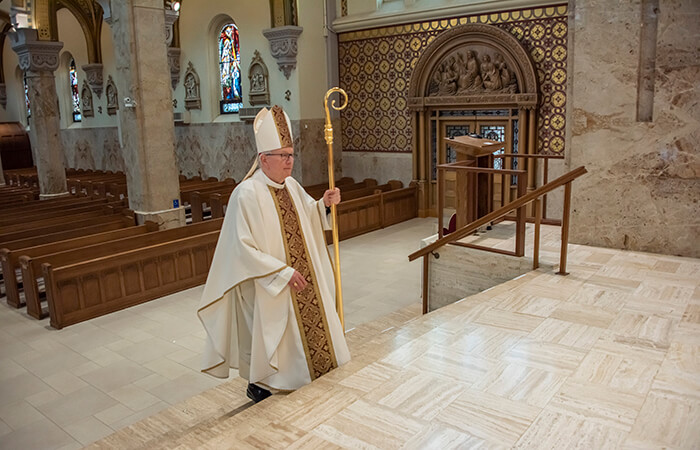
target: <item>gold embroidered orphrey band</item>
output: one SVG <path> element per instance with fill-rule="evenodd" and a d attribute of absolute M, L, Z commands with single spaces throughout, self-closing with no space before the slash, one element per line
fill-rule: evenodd
<path fill-rule="evenodd" d="M 338 366 L 334 351 L 316 275 L 313 267 L 309 260 L 308 251 L 295 206 L 286 188 L 278 189 L 269 187 L 277 208 L 280 219 L 288 265 L 296 270 L 304 277 L 308 284 L 304 289 L 298 292 L 292 289 L 292 298 L 297 321 L 306 357 L 311 379 L 313 380 L 327 373 Z"/>
<path fill-rule="evenodd" d="M 275 104 L 271 109 L 272 116 L 277 130 L 281 145 L 281 148 L 289 147 L 293 146 L 291 135 L 286 118 L 283 111 L 281 107 Z"/>

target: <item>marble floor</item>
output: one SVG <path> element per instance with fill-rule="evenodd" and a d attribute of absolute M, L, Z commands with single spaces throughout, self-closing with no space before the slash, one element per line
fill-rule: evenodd
<path fill-rule="evenodd" d="M 0 296 L 0 449 L 80 448 L 125 427 L 223 383 L 199 372 L 199 361 L 205 335 L 195 313 L 203 287 L 197 287 L 97 319 L 72 326 L 60 331 L 48 328 L 48 320 L 38 321 L 28 317 L 24 311 L 7 307 L 4 297 Z M 417 219 L 341 242 L 341 257 L 346 318 L 346 328 L 350 329 L 414 304 L 413 318 L 419 314 L 420 290 L 420 265 L 408 262 L 406 256 L 416 248 L 420 239 L 435 232 L 436 219 Z"/>
<path fill-rule="evenodd" d="M 421 317 L 419 313 L 420 264 L 405 262 L 418 239 L 433 231 L 435 221 L 418 219 L 341 243 L 349 344 L 353 358 L 349 363 L 289 395 L 277 395 L 254 406 L 244 396 L 245 382 L 238 377 L 222 383 L 194 372 L 202 333 L 191 319 L 198 291 L 194 289 L 56 333 L 0 307 L 0 448 L 72 448 L 100 439 L 93 448 L 558 448 L 700 448 L 700 260 L 570 245 L 568 274 L 565 278 L 543 268 Z M 556 256 L 558 233 L 549 229 L 543 235 L 543 260 Z"/>

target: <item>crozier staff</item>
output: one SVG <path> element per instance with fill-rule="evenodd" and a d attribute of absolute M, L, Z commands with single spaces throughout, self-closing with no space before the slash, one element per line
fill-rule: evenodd
<path fill-rule="evenodd" d="M 263 108 L 253 121 L 258 157 L 247 176 L 232 193 L 198 312 L 199 317 L 207 333 L 206 347 L 203 357 L 203 372 L 222 378 L 228 378 L 230 368 L 237 368 L 241 376 L 249 381 L 246 395 L 257 402 L 272 394 L 270 390 L 295 390 L 348 361 L 350 356 L 335 306 L 335 289 L 333 269 L 325 241 L 324 229 L 330 229 L 328 213 L 330 205 L 340 203 L 340 190 L 326 190 L 322 199 L 317 201 L 310 197 L 291 175 L 294 162 L 291 127 L 287 114 L 278 105 L 269 109 Z"/>

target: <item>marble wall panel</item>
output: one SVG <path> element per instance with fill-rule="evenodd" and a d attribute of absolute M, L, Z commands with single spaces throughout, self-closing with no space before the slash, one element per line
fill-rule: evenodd
<path fill-rule="evenodd" d="M 256 155 L 255 148 L 255 141 L 252 126 L 243 122 L 226 123 L 194 124 L 186 126 L 179 126 L 175 128 L 176 154 L 180 173 L 188 177 L 198 176 L 207 177 L 215 177 L 219 179 L 233 178 L 237 181 L 241 181 L 251 166 Z"/>
<path fill-rule="evenodd" d="M 61 136 L 64 148 L 64 160 L 66 167 L 70 168 L 124 171 L 125 165 L 120 146 L 117 128 L 113 127 L 103 128 L 78 128 L 62 129 Z"/>
<path fill-rule="evenodd" d="M 325 119 L 303 119 L 299 121 L 293 121 L 293 125 L 295 136 L 295 151 L 299 156 L 294 168 L 302 170 L 297 179 L 304 185 L 323 183 L 328 181 L 328 148 L 324 136 Z M 334 160 L 334 173 L 336 180 L 343 176 L 343 154 L 341 146 L 340 125 L 340 120 L 335 120 L 332 124 L 334 132 L 333 152 Z"/>
<path fill-rule="evenodd" d="M 360 180 L 367 178 L 374 178 L 381 184 L 393 179 L 401 180 L 406 187 L 412 180 L 412 153 L 363 152 L 343 152 L 343 176 L 348 176 Z"/>
<path fill-rule="evenodd" d="M 700 256 L 700 138 L 700 52 L 696 49 L 700 36 L 700 8 L 697 2 L 686 0 L 660 0 L 656 44 L 655 85 L 652 122 L 636 121 L 640 43 L 641 1 L 626 2 L 612 9 L 600 7 L 600 3 L 592 0 L 577 0 L 569 29 L 573 31 L 573 79 L 570 86 L 569 154 L 571 168 L 585 164 L 589 173 L 574 183 L 571 242 L 593 245 L 696 257 Z"/>
<path fill-rule="evenodd" d="M 430 257 L 429 270 L 429 310 L 432 311 L 507 281 L 532 270 L 532 258 L 528 256 L 524 257 L 517 257 L 462 247 L 448 245 L 438 249 L 439 258 Z M 422 241 L 425 246 L 434 241 L 437 235 Z"/>
<path fill-rule="evenodd" d="M 228 123 L 193 124 L 175 127 L 175 152 L 180 173 L 188 177 L 199 176 L 204 178 L 215 177 L 219 179 L 232 178 L 241 181 L 251 166 L 256 155 L 254 134 L 251 124 L 235 122 Z M 62 138 L 65 149 L 65 166 L 71 168 L 125 171 L 125 162 L 119 145 L 118 130 L 113 128 L 74 128 L 62 130 Z M 295 150 L 299 156 L 292 175 L 303 184 L 314 184 L 327 181 L 327 147 L 323 135 L 324 119 L 307 119 L 292 122 Z M 342 150 L 338 140 L 334 144 L 335 174 L 337 178 L 342 177 Z M 333 126 L 339 128 L 339 121 Z"/>

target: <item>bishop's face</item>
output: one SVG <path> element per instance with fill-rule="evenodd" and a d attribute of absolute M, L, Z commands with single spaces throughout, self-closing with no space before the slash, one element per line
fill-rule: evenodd
<path fill-rule="evenodd" d="M 261 154 L 260 162 L 264 173 L 273 181 L 277 183 L 282 184 L 287 177 L 291 176 L 294 163 L 294 157 L 293 148 L 289 147 L 286 147 Z"/>

